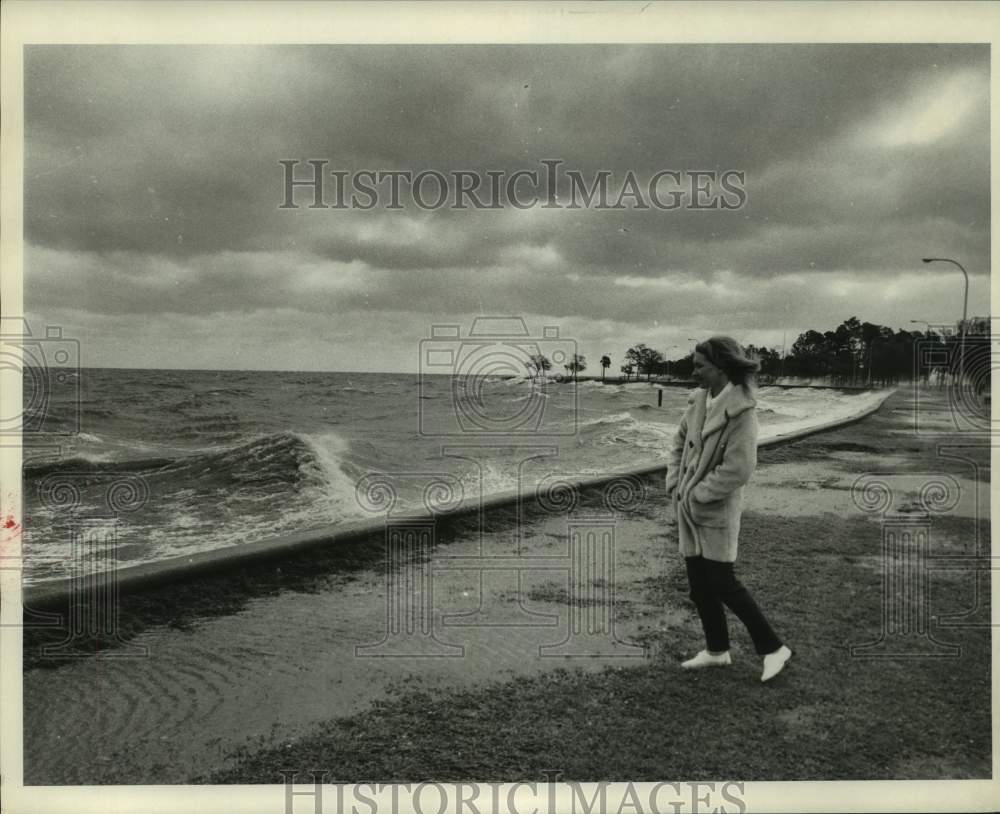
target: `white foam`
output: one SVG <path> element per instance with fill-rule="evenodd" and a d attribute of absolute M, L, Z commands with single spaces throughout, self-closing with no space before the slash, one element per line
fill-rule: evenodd
<path fill-rule="evenodd" d="M 644 380 L 639 381 L 635 381 L 616 385 L 621 390 L 635 390 L 639 389 L 650 390 L 655 383 L 648 382 Z"/>
<path fill-rule="evenodd" d="M 538 398 L 548 399 L 552 394 L 541 391 L 530 392 L 520 396 L 514 397 L 509 400 L 513 403 L 519 403 Z"/>
<path fill-rule="evenodd" d="M 68 457 L 79 459 L 91 463 L 108 463 L 116 460 L 116 455 L 112 452 L 104 452 L 82 451 L 76 450 Z"/>
<path fill-rule="evenodd" d="M 821 399 L 814 399 L 809 410 L 805 405 L 797 407 L 797 417 L 791 420 L 779 420 L 762 427 L 759 438 L 763 440 L 814 427 L 833 421 L 847 419 L 884 400 L 886 393 L 882 391 L 872 391 L 856 394 L 836 394 L 834 398 L 829 397 L 830 391 L 818 391 L 829 395 Z M 775 405 L 776 412 L 791 414 L 793 410 L 786 405 Z"/>
<path fill-rule="evenodd" d="M 513 490 L 517 485 L 516 477 L 510 474 L 508 470 L 500 463 L 480 460 L 479 468 L 461 473 L 460 480 L 466 497 L 482 495 L 487 496 Z"/>
<path fill-rule="evenodd" d="M 312 451 L 315 465 L 307 464 L 303 466 L 303 473 L 312 481 L 308 488 L 315 503 L 307 509 L 312 520 L 317 520 L 313 515 L 316 508 L 320 508 L 326 519 L 337 521 L 346 513 L 355 514 L 358 507 L 355 498 L 355 482 L 343 469 L 350 447 L 349 442 L 334 432 L 312 434 L 292 433 Z"/>
<path fill-rule="evenodd" d="M 605 424 L 609 424 L 635 422 L 636 420 L 629 412 L 620 412 L 601 416 L 580 422 L 581 427 Z"/>

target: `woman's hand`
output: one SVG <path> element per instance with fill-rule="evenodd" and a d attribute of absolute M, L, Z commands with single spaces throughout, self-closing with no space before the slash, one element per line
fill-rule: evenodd
<path fill-rule="evenodd" d="M 677 478 L 668 468 L 668 472 L 664 475 L 664 483 L 665 493 L 668 499 L 672 499 L 677 487 Z"/>

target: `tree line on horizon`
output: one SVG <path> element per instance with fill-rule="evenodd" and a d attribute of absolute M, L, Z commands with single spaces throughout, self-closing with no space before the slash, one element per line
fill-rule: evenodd
<path fill-rule="evenodd" d="M 989 380 L 990 327 L 988 318 L 972 318 L 951 328 L 922 331 L 895 330 L 889 327 L 859 320 L 854 315 L 830 331 L 808 330 L 800 334 L 784 356 L 778 349 L 750 344 L 744 347 L 746 353 L 760 361 L 759 381 L 764 382 L 786 377 L 827 379 L 835 386 L 890 386 L 904 380 L 942 381 L 949 373 L 954 376 L 961 366 L 966 378 L 985 371 L 985 387 Z M 693 367 L 693 351 L 680 358 L 669 359 L 660 351 L 639 342 L 626 351 L 625 360 L 619 369 L 626 382 L 644 375 L 648 381 L 654 376 L 690 379 Z M 534 354 L 528 364 L 528 374 L 533 378 L 546 375 L 553 365 L 543 354 Z M 568 377 L 575 379 L 586 367 L 586 357 L 575 353 L 563 367 Z M 600 360 L 602 381 L 611 363 L 611 356 L 605 353 Z"/>

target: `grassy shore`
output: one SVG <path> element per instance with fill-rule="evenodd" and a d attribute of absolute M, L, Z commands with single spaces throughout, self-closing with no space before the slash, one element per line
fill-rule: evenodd
<path fill-rule="evenodd" d="M 732 624 L 735 662 L 731 668 L 691 674 L 680 671 L 678 661 L 703 646 L 695 618 L 678 627 L 649 627 L 632 637 L 648 646 L 652 658 L 601 672 L 559 669 L 468 687 L 397 687 L 392 696 L 355 715 L 331 719 L 300 737 L 278 742 L 261 739 L 241 749 L 228 768 L 195 779 L 213 783 L 277 783 L 282 770 L 327 771 L 327 782 L 542 779 L 544 771 L 559 770 L 565 780 L 662 780 L 666 778 L 765 780 L 984 778 L 991 771 L 989 575 L 968 569 L 930 574 L 931 613 L 938 618 L 972 611 L 977 577 L 986 603 L 967 618 L 967 627 L 930 628 L 938 640 L 961 648 L 950 658 L 852 657 L 850 646 L 878 640 L 883 624 L 882 523 L 858 511 L 845 512 L 853 478 L 871 472 L 897 484 L 893 508 L 906 510 L 923 479 L 948 475 L 975 492 L 977 479 L 989 495 L 989 447 L 964 450 L 965 460 L 940 454 L 938 444 L 962 439 L 947 431 L 947 404 L 934 405 L 941 436 L 914 433 L 912 398 L 901 392 L 861 423 L 764 451 L 742 525 L 740 574 L 796 655 L 784 673 L 768 685 L 759 684 L 759 663 L 742 629 Z M 931 551 L 934 556 L 971 556 L 989 545 L 988 502 L 978 512 L 951 512 L 931 519 Z M 688 608 L 682 562 L 642 579 L 643 602 Z"/>

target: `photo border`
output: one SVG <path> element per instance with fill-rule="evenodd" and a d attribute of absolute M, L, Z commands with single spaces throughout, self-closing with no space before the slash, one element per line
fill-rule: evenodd
<path fill-rule="evenodd" d="M 376 44 L 447 43 L 704 43 L 991 43 L 1000 35 L 1000 7 L 986 3 L 795 3 L 521 3 L 475 2 L 375 3 L 268 2 L 242 3 L 11 1 L 0 9 L 2 108 L 0 219 L 0 298 L 4 316 L 23 314 L 23 45 L 44 43 L 245 44 L 282 43 Z M 284 786 L 178 786 L 22 787 L 21 720 L 22 674 L 20 618 L 21 602 L 18 572 L 0 570 L 0 622 L 14 627 L 0 627 L 0 699 L 3 709 L 0 743 L 3 808 L 9 812 L 140 810 L 147 812 L 209 811 L 285 812 Z M 992 710 L 993 780 L 766 782 L 746 782 L 744 798 L 748 811 L 818 811 L 989 810 L 1000 796 L 997 772 L 1000 754 L 1000 730 L 995 702 Z M 21 453 L 17 447 L 5 447 L 0 462 L 3 513 L 21 517 Z M 20 382 L 0 394 L 4 403 L 21 404 Z M 993 146 L 1000 130 L 996 104 L 990 110 Z M 991 60 L 991 88 L 998 87 L 997 61 Z M 996 579 L 991 587 L 994 613 L 999 592 Z M 999 243 L 994 217 L 991 254 Z M 998 671 L 993 669 L 993 698 L 1000 683 Z M 539 801 L 519 792 L 529 809 Z M 996 166 L 991 167 L 991 191 L 996 191 Z M 330 811 L 336 798 L 332 785 L 327 796 Z M 994 624 L 992 647 L 996 654 L 999 634 Z M 8 541 L 19 553 L 20 540 Z"/>

